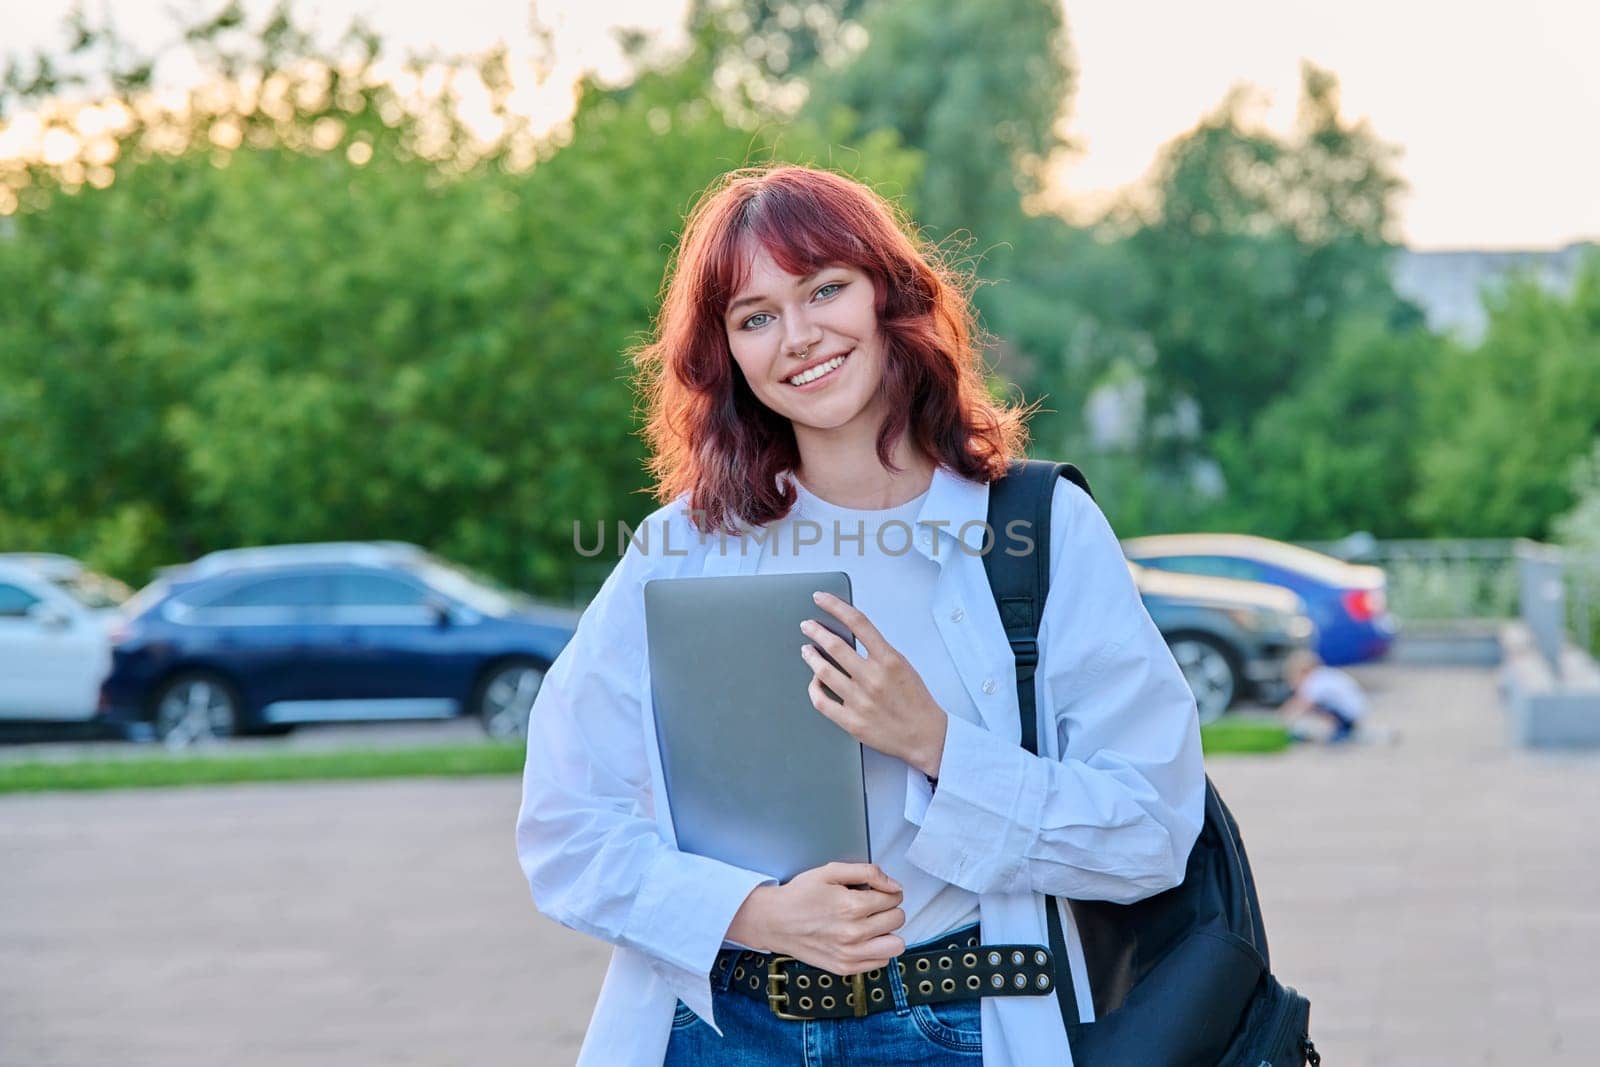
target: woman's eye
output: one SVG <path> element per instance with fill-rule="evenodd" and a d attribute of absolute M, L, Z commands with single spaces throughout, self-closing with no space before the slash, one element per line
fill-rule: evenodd
<path fill-rule="evenodd" d="M 770 315 L 766 313 L 756 313 L 745 320 L 742 324 L 742 328 L 747 329 L 753 329 L 765 324 L 765 320 L 770 319 Z"/>
<path fill-rule="evenodd" d="M 828 297 L 844 287 L 846 283 L 837 282 L 825 285 L 819 289 L 815 295 L 819 299 Z"/>

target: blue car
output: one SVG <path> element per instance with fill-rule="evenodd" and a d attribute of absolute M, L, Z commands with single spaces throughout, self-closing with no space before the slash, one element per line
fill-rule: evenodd
<path fill-rule="evenodd" d="M 1353 564 L 1297 546 L 1255 536 L 1224 534 L 1177 534 L 1130 539 L 1122 543 L 1125 555 L 1145 568 L 1258 582 L 1285 587 L 1301 597 L 1317 631 L 1315 651 L 1329 665 L 1347 665 L 1380 659 L 1388 653 L 1399 627 L 1387 609 L 1386 578 L 1381 568 Z"/>
<path fill-rule="evenodd" d="M 217 553 L 169 570 L 124 605 L 122 619 L 112 632 L 112 665 L 100 691 L 99 716 L 112 724 L 146 724 L 171 748 L 206 738 L 283 731 L 303 723 L 476 717 L 493 738 L 520 737 L 544 674 L 574 632 L 580 612 L 541 604 L 409 545 L 384 542 L 261 547 Z"/>

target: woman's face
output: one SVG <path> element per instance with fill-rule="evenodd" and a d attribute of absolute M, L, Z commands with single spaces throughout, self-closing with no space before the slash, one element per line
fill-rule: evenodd
<path fill-rule="evenodd" d="M 857 268 L 833 264 L 805 277 L 784 272 L 763 248 L 754 255 L 748 279 L 730 302 L 724 316 L 731 353 L 758 399 L 774 412 L 790 419 L 799 435 L 806 429 L 829 432 L 866 420 L 875 432 L 883 414 L 874 409 L 883 369 L 883 347 L 875 306 L 875 288 L 869 276 Z"/>

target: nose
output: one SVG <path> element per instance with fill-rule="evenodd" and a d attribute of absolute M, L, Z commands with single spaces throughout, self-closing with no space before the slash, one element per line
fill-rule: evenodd
<path fill-rule="evenodd" d="M 821 328 L 812 321 L 804 311 L 797 311 L 786 316 L 785 347 L 788 354 L 803 359 L 815 354 L 813 350 L 821 339 Z"/>

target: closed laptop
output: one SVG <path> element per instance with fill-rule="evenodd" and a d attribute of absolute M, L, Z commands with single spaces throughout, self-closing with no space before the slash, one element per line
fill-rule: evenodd
<path fill-rule="evenodd" d="M 861 744 L 812 706 L 807 689 L 814 675 L 799 653 L 808 640 L 798 627 L 803 619 L 814 619 L 854 645 L 849 629 L 814 603 L 811 595 L 821 589 L 849 602 L 850 582 L 844 571 L 650 580 L 644 586 L 647 639 L 655 722 L 668 800 L 679 849 L 786 880 L 805 870 L 835 861 L 870 862 Z"/>

